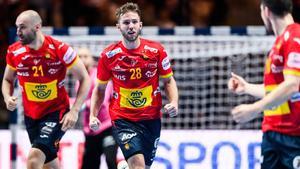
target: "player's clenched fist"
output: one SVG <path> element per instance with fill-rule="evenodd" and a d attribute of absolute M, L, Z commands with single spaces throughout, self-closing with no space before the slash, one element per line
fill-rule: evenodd
<path fill-rule="evenodd" d="M 168 103 L 170 104 L 166 104 L 164 107 L 164 111 L 169 114 L 169 117 L 173 117 L 177 116 L 178 112 L 178 104 Z"/>
<path fill-rule="evenodd" d="M 16 109 L 17 105 L 17 98 L 13 96 L 9 97 L 6 101 L 6 106 L 8 110 L 12 111 Z"/>
<path fill-rule="evenodd" d="M 98 118 L 93 116 L 90 116 L 89 121 L 89 125 L 90 129 L 94 130 L 94 131 L 98 130 L 100 126 L 100 122 Z"/>
<path fill-rule="evenodd" d="M 237 94 L 244 94 L 245 92 L 246 86 L 248 83 L 244 80 L 245 79 L 241 77 L 232 72 L 231 75 L 231 77 L 228 82 L 228 89 L 231 91 L 236 93 Z"/>

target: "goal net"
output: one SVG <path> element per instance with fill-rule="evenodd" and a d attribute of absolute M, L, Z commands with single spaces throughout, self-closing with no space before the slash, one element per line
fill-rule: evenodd
<path fill-rule="evenodd" d="M 227 82 L 230 77 L 230 73 L 233 72 L 243 77 L 248 81 L 252 83 L 262 83 L 265 57 L 273 43 L 275 37 L 263 35 L 249 35 L 245 34 L 241 35 L 231 35 L 230 33 L 225 35 L 214 34 L 206 35 L 200 35 L 190 31 L 186 31 L 182 34 L 168 35 L 159 35 L 150 31 L 152 29 L 144 28 L 143 37 L 158 41 L 162 43 L 172 61 L 174 74 L 179 90 L 179 115 L 175 118 L 169 118 L 168 115 L 163 113 L 162 120 L 162 125 L 163 129 L 260 129 L 261 125 L 261 117 L 244 124 L 238 124 L 234 122 L 230 113 L 231 109 L 235 106 L 242 103 L 251 103 L 257 99 L 247 95 L 236 95 L 227 90 Z M 86 47 L 90 49 L 97 60 L 101 51 L 109 44 L 117 41 L 122 38 L 114 28 L 110 28 L 102 35 L 90 35 L 80 28 L 76 31 L 67 35 L 53 35 L 53 37 L 67 43 L 76 49 L 82 47 Z M 68 75 L 66 86 L 71 96 L 75 96 L 74 79 L 71 75 Z M 45 28 L 44 32 L 50 35 L 54 33 Z M 163 95 L 163 104 L 167 104 L 167 99 Z M 77 127 L 81 128 L 80 122 Z"/>
<path fill-rule="evenodd" d="M 179 115 L 175 118 L 168 118 L 168 114 L 163 114 L 162 125 L 163 129 L 260 129 L 262 117 L 245 124 L 236 124 L 233 120 L 230 112 L 233 107 L 242 103 L 251 103 L 257 99 L 247 95 L 236 95 L 228 91 L 227 86 L 227 82 L 230 77 L 230 73 L 233 72 L 243 77 L 248 81 L 252 83 L 262 83 L 265 56 L 270 49 L 273 43 L 274 37 L 263 35 L 209 35 L 205 36 L 201 35 L 156 35 L 147 34 L 142 37 L 161 42 L 166 49 L 172 61 L 175 79 L 176 79 L 179 91 Z M 54 37 L 67 43 L 77 49 L 80 47 L 86 47 L 90 49 L 95 57 L 97 58 L 102 50 L 109 44 L 120 40 L 121 36 L 114 34 L 106 35 L 76 35 L 54 36 Z M 72 76 L 69 76 L 69 82 L 67 86 L 71 95 L 75 96 L 72 86 Z M 162 103 L 167 103 L 165 95 Z"/>

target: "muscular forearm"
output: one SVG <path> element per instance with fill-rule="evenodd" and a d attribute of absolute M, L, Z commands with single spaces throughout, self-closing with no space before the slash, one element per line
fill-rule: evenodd
<path fill-rule="evenodd" d="M 299 88 L 299 80 L 297 79 L 287 79 L 283 82 L 276 88 L 262 99 L 256 102 L 263 110 L 268 109 L 270 109 L 281 104 L 291 98 L 292 95 L 298 92 Z"/>
<path fill-rule="evenodd" d="M 98 115 L 99 110 L 102 103 L 104 99 L 105 89 L 105 87 L 101 86 L 96 86 L 93 90 L 91 98 L 91 102 L 90 115 L 91 116 L 97 117 Z"/>
<path fill-rule="evenodd" d="M 165 89 L 166 95 L 169 101 L 171 102 L 178 103 L 178 91 L 175 79 L 172 77 L 168 80 L 170 81 L 166 81 L 165 84 Z"/>
<path fill-rule="evenodd" d="M 88 93 L 88 91 L 87 89 L 91 88 L 90 87 L 90 80 L 88 76 L 85 77 L 79 80 L 80 84 L 75 101 L 71 109 L 75 111 L 75 112 L 79 112 L 80 109 L 85 100 Z"/>
<path fill-rule="evenodd" d="M 254 84 L 248 83 L 245 88 L 245 93 L 251 95 L 255 97 L 262 98 L 265 96 L 265 92 L 264 85 L 262 84 Z"/>
<path fill-rule="evenodd" d="M 3 79 L 2 86 L 2 92 L 4 99 L 4 100 L 6 103 L 8 99 L 11 95 L 12 97 L 13 91 L 13 82 L 9 81 L 5 79 Z"/>

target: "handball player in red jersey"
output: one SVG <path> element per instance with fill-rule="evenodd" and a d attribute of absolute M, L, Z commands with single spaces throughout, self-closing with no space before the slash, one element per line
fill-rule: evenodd
<path fill-rule="evenodd" d="M 276 40 L 267 58 L 264 73 L 264 84 L 252 84 L 247 82 L 241 77 L 233 73 L 228 83 L 229 89 L 239 94 L 249 94 L 262 99 L 252 104 L 245 104 L 235 107 L 232 111 L 233 118 L 240 123 L 249 121 L 256 117 L 264 110 L 264 118 L 262 128 L 263 133 L 262 148 L 262 160 L 261 169 L 299 169 L 300 167 L 300 81 L 300 25 L 295 23 L 291 14 L 292 10 L 292 0 L 262 0 L 260 6 L 262 19 L 268 31 L 273 31 L 276 36 Z"/>
<path fill-rule="evenodd" d="M 13 95 L 14 81 L 17 77 L 22 94 L 22 101 L 24 108 L 24 115 L 25 125 L 32 145 L 27 160 L 27 169 L 59 169 L 57 157 L 57 153 L 59 146 L 59 142 L 66 131 L 74 126 L 78 118 L 78 113 L 83 103 L 88 91 L 90 83 L 89 75 L 80 59 L 78 59 L 76 52 L 68 45 L 43 34 L 41 30 L 42 26 L 42 20 L 38 13 L 32 10 L 28 10 L 21 13 L 16 20 L 17 34 L 19 41 L 9 46 L 6 57 L 7 64 L 4 75 L 2 87 L 3 96 L 8 110 L 12 111 L 17 108 L 17 98 Z M 69 98 L 64 87 L 64 83 L 67 70 L 74 74 L 74 76 L 78 78 L 80 85 L 74 105 L 69 109 Z"/>
<path fill-rule="evenodd" d="M 178 110 L 178 92 L 168 55 L 163 47 L 160 43 L 145 39 L 140 37 L 142 26 L 141 17 L 141 13 L 136 3 L 127 3 L 116 10 L 117 22 L 117 27 L 123 36 L 122 40 L 110 45 L 102 51 L 98 66 L 97 78 L 98 82 L 93 91 L 91 104 L 90 127 L 96 129 L 101 125 L 97 115 L 99 108 L 102 103 L 104 96 L 106 84 L 111 79 L 113 83 L 113 96 L 109 106 L 109 110 L 113 125 L 113 134 L 127 161 L 130 169 L 142 169 L 149 168 L 153 162 L 160 136 L 161 126 L 161 119 L 162 97 L 158 79 L 162 78 L 169 103 L 164 106 L 164 110 L 171 117 L 177 116 Z"/>

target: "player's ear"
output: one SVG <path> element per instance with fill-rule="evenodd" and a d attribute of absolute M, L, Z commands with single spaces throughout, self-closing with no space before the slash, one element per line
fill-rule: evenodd
<path fill-rule="evenodd" d="M 143 26 L 143 22 L 140 22 L 140 28 L 141 30 Z"/>
<path fill-rule="evenodd" d="M 265 16 L 269 17 L 271 13 L 271 12 L 267 6 L 264 6 L 264 10 L 263 11 L 265 14 Z"/>
<path fill-rule="evenodd" d="M 120 29 L 120 24 L 118 22 L 116 25 L 117 29 L 121 30 Z"/>
<path fill-rule="evenodd" d="M 42 24 L 36 24 L 35 27 L 36 31 L 40 30 L 42 26 L 40 25 Z"/>

